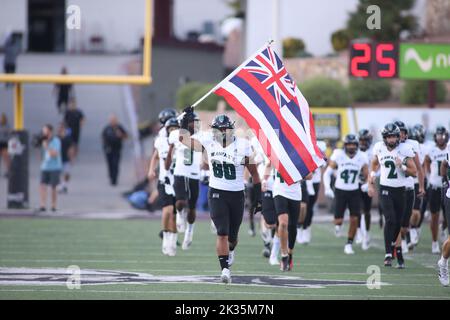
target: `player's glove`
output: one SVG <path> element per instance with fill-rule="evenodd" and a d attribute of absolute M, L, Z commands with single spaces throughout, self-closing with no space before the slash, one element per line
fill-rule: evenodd
<path fill-rule="evenodd" d="M 325 196 L 331 199 L 334 199 L 335 196 L 333 190 L 330 188 L 326 188 L 325 191 Z"/>
<path fill-rule="evenodd" d="M 363 183 L 365 184 L 362 184 L 360 188 L 362 192 L 367 193 L 368 191 L 368 183 Z"/>
<path fill-rule="evenodd" d="M 261 183 L 258 183 L 253 185 L 253 194 L 254 192 L 253 198 L 253 202 L 252 207 L 254 208 L 253 213 L 254 214 L 255 214 L 262 211 L 261 189 Z"/>
<path fill-rule="evenodd" d="M 183 117 L 180 122 L 180 126 L 183 130 L 184 129 L 188 130 L 188 125 L 190 121 L 194 118 L 194 108 L 191 106 L 187 106 L 183 111 Z"/>
<path fill-rule="evenodd" d="M 308 195 L 310 196 L 314 196 L 315 194 L 315 192 L 312 181 L 308 180 L 307 182 L 306 180 L 306 184 Z"/>

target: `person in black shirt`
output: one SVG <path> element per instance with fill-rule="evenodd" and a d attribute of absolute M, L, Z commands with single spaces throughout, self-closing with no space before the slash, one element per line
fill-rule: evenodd
<path fill-rule="evenodd" d="M 74 147 L 72 138 L 70 134 L 70 129 L 68 129 L 64 123 L 61 123 L 58 129 L 58 136 L 61 141 L 61 155 L 63 167 L 62 172 L 62 182 L 59 188 L 60 193 L 68 193 L 68 183 L 70 179 L 70 175 L 71 163 L 73 158 L 74 152 Z"/>
<path fill-rule="evenodd" d="M 64 117 L 64 121 L 67 127 L 70 129 L 74 147 L 74 159 L 78 155 L 79 143 L 81 128 L 83 126 L 85 119 L 83 112 L 79 109 L 78 109 L 76 104 L 76 100 L 72 98 L 69 102 L 69 108 L 66 112 Z"/>
<path fill-rule="evenodd" d="M 57 105 L 58 113 L 62 113 L 67 110 L 69 99 L 73 94 L 73 85 L 71 84 L 56 84 L 54 88 L 54 92 L 57 96 Z M 67 75 L 68 73 L 67 69 L 68 68 L 64 67 L 61 70 L 61 75 Z M 62 108 L 64 105 L 64 109 Z"/>
<path fill-rule="evenodd" d="M 120 125 L 116 116 L 115 115 L 111 115 L 109 120 L 109 124 L 103 129 L 102 134 L 103 148 L 107 162 L 108 170 L 109 174 L 110 182 L 113 186 L 117 185 L 119 170 L 120 159 L 123 140 L 127 139 L 128 135 L 124 128 Z"/>

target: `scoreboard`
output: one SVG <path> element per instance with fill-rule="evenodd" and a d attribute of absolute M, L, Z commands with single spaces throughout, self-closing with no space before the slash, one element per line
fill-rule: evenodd
<path fill-rule="evenodd" d="M 351 41 L 350 49 L 349 76 L 359 78 L 394 78 L 398 76 L 398 46 L 396 43 L 388 42 L 375 42 L 365 39 Z"/>

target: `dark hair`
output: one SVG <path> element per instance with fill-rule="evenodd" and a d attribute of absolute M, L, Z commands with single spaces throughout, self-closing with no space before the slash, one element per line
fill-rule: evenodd
<path fill-rule="evenodd" d="M 47 127 L 47 129 L 51 132 L 53 132 L 53 126 L 51 124 L 47 124 L 43 127 Z"/>

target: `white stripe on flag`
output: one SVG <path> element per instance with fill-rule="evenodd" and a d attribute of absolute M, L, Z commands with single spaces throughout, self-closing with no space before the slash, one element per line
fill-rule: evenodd
<path fill-rule="evenodd" d="M 283 166 L 291 177 L 294 182 L 299 181 L 302 177 L 300 173 L 284 149 L 279 139 L 279 136 L 268 121 L 264 114 L 242 90 L 231 82 L 226 82 L 221 86 L 231 94 L 234 95 L 255 119 L 259 124 L 262 130 L 270 143 L 272 150 L 277 156 Z"/>
<path fill-rule="evenodd" d="M 298 120 L 286 106 L 283 106 L 280 110 L 282 116 L 288 124 L 297 135 L 311 156 L 317 166 L 319 166 L 324 162 L 315 155 L 315 151 L 312 144 L 309 133 L 307 134 Z"/>

